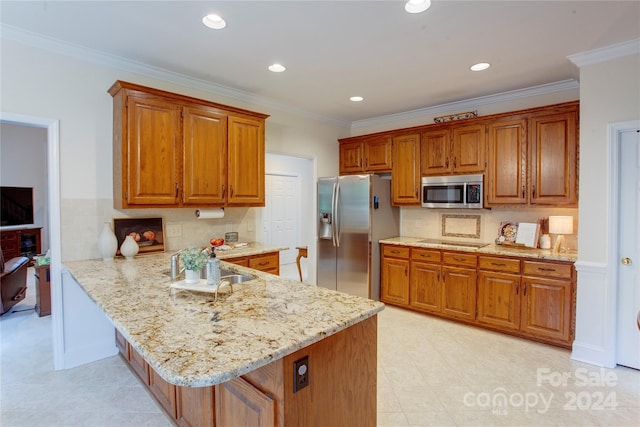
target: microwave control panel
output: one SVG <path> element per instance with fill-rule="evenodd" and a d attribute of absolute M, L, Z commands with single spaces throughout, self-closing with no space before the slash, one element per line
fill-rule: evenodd
<path fill-rule="evenodd" d="M 481 185 L 479 184 L 472 184 L 467 186 L 467 204 L 481 203 L 482 199 L 481 189 Z"/>

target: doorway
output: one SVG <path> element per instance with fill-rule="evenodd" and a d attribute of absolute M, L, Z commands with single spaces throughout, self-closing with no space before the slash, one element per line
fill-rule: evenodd
<path fill-rule="evenodd" d="M 265 157 L 265 208 L 261 209 L 261 213 L 258 225 L 261 229 L 261 241 L 269 245 L 287 246 L 289 250 L 280 252 L 280 267 L 281 275 L 288 278 L 299 280 L 298 272 L 295 262 L 298 252 L 296 248 L 300 246 L 308 246 L 308 258 L 302 258 L 300 262 L 304 281 L 309 283 L 309 278 L 314 278 L 315 268 L 313 261 L 315 254 L 312 244 L 315 240 L 315 223 L 312 218 L 315 207 L 315 196 L 314 175 L 315 165 L 314 160 L 286 155 L 267 153 Z"/>
<path fill-rule="evenodd" d="M 615 268 L 617 272 L 617 330 L 616 363 L 640 370 L 640 310 L 640 156 L 640 126 L 618 130 L 615 140 L 618 154 L 617 159 L 619 166 L 616 171 L 618 205 L 617 220 L 617 245 L 611 248 L 615 253 Z"/>
<path fill-rule="evenodd" d="M 55 119 L 44 118 L 4 112 L 0 114 L 0 122 L 24 126 L 37 127 L 46 129 L 47 174 L 46 178 L 47 184 L 47 199 L 48 235 L 49 241 L 48 245 L 51 262 L 50 268 L 52 337 L 53 351 L 53 364 L 55 370 L 64 369 L 63 320 L 63 312 L 61 278 L 61 254 L 60 211 L 59 128 L 59 121 Z"/>

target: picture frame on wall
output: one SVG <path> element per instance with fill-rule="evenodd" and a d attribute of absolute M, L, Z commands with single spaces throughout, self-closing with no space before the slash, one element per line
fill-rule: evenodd
<path fill-rule="evenodd" d="M 115 256 L 122 256 L 120 248 L 127 235 L 131 235 L 139 246 L 139 250 L 138 254 L 165 252 L 164 235 L 164 223 L 162 217 L 155 217 L 151 218 L 113 218 L 114 230 L 118 243 L 118 249 Z"/>

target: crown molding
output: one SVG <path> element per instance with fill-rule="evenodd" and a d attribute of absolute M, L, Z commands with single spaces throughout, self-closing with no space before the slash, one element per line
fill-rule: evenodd
<path fill-rule="evenodd" d="M 509 91 L 491 95 L 468 99 L 410 111 L 373 118 L 366 119 L 352 122 L 351 127 L 352 130 L 370 126 L 396 122 L 405 120 L 443 115 L 455 111 L 463 111 L 469 109 L 476 109 L 480 106 L 498 103 L 524 98 L 577 89 L 579 88 L 579 84 L 574 78 L 562 81 L 521 89 Z"/>
<path fill-rule="evenodd" d="M 213 94 L 227 97 L 252 104 L 275 109 L 292 114 L 297 116 L 330 123 L 334 125 L 349 129 L 351 122 L 321 115 L 304 110 L 244 91 L 192 77 L 118 56 L 104 53 L 75 44 L 48 37 L 5 24 L 0 23 L 0 38 L 16 41 L 23 44 L 48 51 L 75 58 L 84 61 L 103 66 L 146 76 L 154 78 L 186 87 L 200 90 Z"/>
<path fill-rule="evenodd" d="M 640 54 L 640 39 L 636 39 L 605 47 L 567 56 L 568 59 L 578 67 L 604 62 L 625 56 Z"/>

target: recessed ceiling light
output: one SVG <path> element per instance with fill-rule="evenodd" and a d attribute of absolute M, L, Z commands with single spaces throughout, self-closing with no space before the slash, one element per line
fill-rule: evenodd
<path fill-rule="evenodd" d="M 490 66 L 490 64 L 485 62 L 481 62 L 473 65 L 470 68 L 470 70 L 475 71 L 482 71 L 488 69 Z"/>
<path fill-rule="evenodd" d="M 286 69 L 286 67 L 280 64 L 276 63 L 274 63 L 268 67 L 269 70 L 276 73 L 284 72 Z"/>
<path fill-rule="evenodd" d="M 226 27 L 226 22 L 218 15 L 214 14 L 210 14 L 202 18 L 202 21 L 204 25 L 210 28 L 215 29 L 222 29 Z"/>
<path fill-rule="evenodd" d="M 361 96 L 352 96 L 351 98 L 350 96 L 350 101 L 356 102 L 360 102 L 364 100 L 365 99 Z"/>
<path fill-rule="evenodd" d="M 408 0 L 405 5 L 405 10 L 410 13 L 420 13 L 428 9 L 431 5 L 431 1 L 429 0 Z"/>

